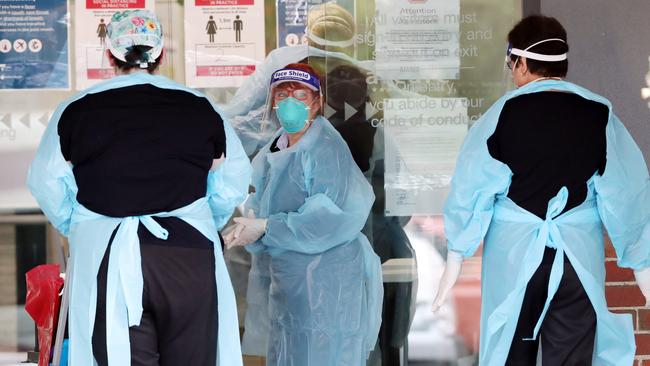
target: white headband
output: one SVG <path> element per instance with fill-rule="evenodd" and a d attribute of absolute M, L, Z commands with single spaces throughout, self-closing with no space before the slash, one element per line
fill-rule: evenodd
<path fill-rule="evenodd" d="M 551 41 L 559 41 L 565 43 L 567 43 L 563 40 L 558 38 L 549 38 L 551 39 L 546 39 L 533 44 L 524 50 L 513 48 L 510 51 L 511 54 L 529 59 L 551 62 L 562 61 L 567 59 L 567 53 L 560 54 L 556 55 L 546 55 L 528 51 L 531 48 L 539 44 Z"/>

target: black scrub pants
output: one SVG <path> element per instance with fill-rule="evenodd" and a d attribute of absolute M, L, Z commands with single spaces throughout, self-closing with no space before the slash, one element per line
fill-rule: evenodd
<path fill-rule="evenodd" d="M 522 339 L 532 337 L 535 325 L 543 309 L 547 294 L 548 284 L 555 250 L 547 247 L 541 264 L 532 277 L 527 287 L 517 325 L 506 364 L 508 366 L 535 366 L 536 362 L 540 337 L 542 348 L 542 366 L 582 366 L 591 365 L 596 329 L 596 316 L 590 301 L 573 267 L 565 255 L 564 260 L 564 272 L 558 289 L 550 304 L 549 308 L 543 321 L 537 341 L 526 341 Z"/>
<path fill-rule="evenodd" d="M 138 230 L 141 247 L 142 269 L 144 282 L 143 297 L 143 313 L 140 325 L 130 328 L 131 366 L 178 366 L 183 365 L 212 366 L 216 365 L 218 319 L 217 318 L 217 296 L 215 278 L 215 262 L 212 243 L 195 229 L 179 218 L 153 218 L 170 232 L 167 241 L 154 237 L 141 223 Z M 117 230 L 111 238 L 100 267 L 97 279 L 98 289 L 97 309 L 92 339 L 93 353 L 98 366 L 108 366 L 106 343 L 106 286 L 110 247 Z"/>

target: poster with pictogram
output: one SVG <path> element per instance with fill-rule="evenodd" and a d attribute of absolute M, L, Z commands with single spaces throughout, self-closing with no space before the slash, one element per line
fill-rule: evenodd
<path fill-rule="evenodd" d="M 262 0 L 185 0 L 185 76 L 186 84 L 191 87 L 236 87 L 242 84 L 244 79 L 255 71 L 256 67 L 265 57 L 264 5 Z"/>

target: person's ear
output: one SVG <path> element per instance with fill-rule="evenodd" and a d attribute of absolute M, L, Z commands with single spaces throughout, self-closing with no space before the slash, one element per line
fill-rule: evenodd
<path fill-rule="evenodd" d="M 519 73 L 520 71 L 521 75 L 525 75 L 528 73 L 527 60 L 525 57 L 521 57 L 519 60 L 518 65 Z"/>

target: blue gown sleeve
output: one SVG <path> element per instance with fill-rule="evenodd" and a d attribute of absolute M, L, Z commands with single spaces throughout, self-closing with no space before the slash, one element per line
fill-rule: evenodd
<path fill-rule="evenodd" d="M 444 206 L 444 220 L 445 232 L 448 242 L 448 249 L 465 257 L 472 256 L 485 236 L 493 215 L 494 204 L 496 196 L 507 191 L 512 173 L 506 165 L 492 157 L 488 150 L 487 140 L 494 133 L 502 107 L 507 96 L 498 101 L 471 127 L 459 153 L 454 174 L 452 179 L 450 192 Z"/>
<path fill-rule="evenodd" d="M 275 70 L 270 70 L 268 59 L 258 65 L 255 71 L 248 77 L 244 81 L 228 104 L 221 106 L 225 118 L 231 118 L 248 114 L 252 110 L 264 106 L 268 91 L 269 84 L 271 79 L 271 75 Z"/>
<path fill-rule="evenodd" d="M 230 103 L 222 107 L 223 117 L 229 119 L 245 150 L 247 155 L 251 156 L 261 147 L 268 142 L 268 140 L 275 130 L 277 126 L 265 126 L 263 120 L 266 109 L 265 105 L 271 73 L 275 70 L 269 70 L 269 65 L 266 59 L 265 62 L 261 63 L 253 74 L 246 78 L 235 94 Z"/>
<path fill-rule="evenodd" d="M 599 213 L 617 254 L 619 266 L 638 270 L 650 267 L 650 180 L 647 167 L 641 151 L 621 121 L 611 112 L 610 117 L 606 130 L 607 146 L 606 164 L 604 174 L 595 177 L 594 182 Z"/>
<path fill-rule="evenodd" d="M 267 56 L 264 61 L 257 65 L 256 70 L 249 76 L 244 81 L 228 104 L 221 106 L 221 110 L 226 118 L 245 115 L 251 111 L 265 105 L 270 83 L 272 77 L 272 73 L 288 64 L 296 62 L 305 58 L 309 55 L 307 46 L 292 46 L 290 47 L 281 47 L 271 51 Z"/>
<path fill-rule="evenodd" d="M 308 50 L 306 46 L 293 46 L 275 49 L 268 54 L 264 61 L 257 65 L 256 70 L 244 80 L 229 103 L 221 106 L 224 117 L 228 119 L 239 137 L 246 151 L 247 155 L 251 156 L 269 141 L 280 126 L 270 121 L 264 121 L 265 113 L 268 112 L 266 102 L 272 73 L 288 64 L 296 62 L 308 56 Z"/>
<path fill-rule="evenodd" d="M 321 253 L 338 245 L 345 244 L 359 235 L 366 221 L 375 198 L 371 187 L 356 165 L 347 147 L 342 142 L 333 148 L 315 148 L 303 165 L 308 196 L 303 205 L 295 212 L 285 212 L 273 214 L 268 217 L 266 233 L 260 240 L 266 246 L 308 254 L 316 254 Z"/>
<path fill-rule="evenodd" d="M 65 160 L 61 151 L 60 140 L 58 133 L 58 124 L 67 102 L 57 108 L 52 116 L 39 145 L 36 155 L 29 168 L 27 180 L 27 186 L 50 222 L 63 236 L 68 236 L 72 212 L 76 202 L 77 187 L 71 165 Z"/>
<path fill-rule="evenodd" d="M 225 119 L 223 123 L 226 137 L 226 159 L 217 169 L 209 172 L 208 176 L 207 193 L 214 220 L 219 231 L 226 224 L 233 212 L 235 207 L 239 205 L 246 197 L 248 190 L 251 174 L 251 168 L 249 160 L 243 149 L 241 142 L 228 122 Z"/>

